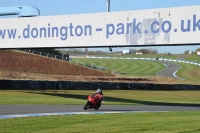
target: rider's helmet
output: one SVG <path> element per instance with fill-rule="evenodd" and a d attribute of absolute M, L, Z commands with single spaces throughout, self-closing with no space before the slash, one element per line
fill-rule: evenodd
<path fill-rule="evenodd" d="M 99 94 L 103 93 L 102 92 L 102 91 L 99 87 L 97 90 L 98 95 Z"/>

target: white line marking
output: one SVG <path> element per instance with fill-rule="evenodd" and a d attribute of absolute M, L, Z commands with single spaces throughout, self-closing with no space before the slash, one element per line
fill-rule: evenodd
<path fill-rule="evenodd" d="M 77 115 L 92 114 L 105 114 L 120 113 L 135 113 L 150 112 L 169 112 L 167 111 L 111 111 L 109 112 L 65 112 L 49 113 L 42 113 L 28 114 L 24 114 L 8 115 L 0 115 L 0 119 L 6 119 L 17 118 L 32 117 L 46 116 L 50 116 L 65 115 Z"/>

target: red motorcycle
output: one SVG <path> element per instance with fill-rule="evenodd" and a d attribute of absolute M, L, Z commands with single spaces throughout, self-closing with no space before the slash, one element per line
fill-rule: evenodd
<path fill-rule="evenodd" d="M 103 97 L 102 99 L 99 95 L 97 96 L 89 95 L 87 99 L 87 102 L 84 107 L 84 110 L 86 110 L 90 108 L 95 108 L 93 109 L 98 110 L 100 107 L 102 103 L 102 101 Z"/>

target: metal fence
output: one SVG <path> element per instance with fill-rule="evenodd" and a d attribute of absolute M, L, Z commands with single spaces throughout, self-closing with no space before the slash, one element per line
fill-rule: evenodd
<path fill-rule="evenodd" d="M 34 54 L 47 57 L 50 58 L 54 58 L 60 60 L 64 60 L 70 62 L 70 60 L 72 60 L 69 56 L 68 54 L 67 56 L 67 54 L 63 56 L 59 55 L 52 54 L 44 52 L 36 51 L 37 50 L 25 49 L 17 49 L 19 50 Z M 75 64 L 74 62 L 74 64 L 87 67 L 90 68 L 100 71 L 106 71 L 106 68 L 101 67 L 93 65 L 94 64 L 85 63 L 83 64 L 77 61 Z"/>
<path fill-rule="evenodd" d="M 77 62 L 73 64 L 75 64 L 83 66 L 94 69 L 101 71 L 106 71 L 107 69 L 103 67 L 92 65 L 94 64 L 85 63 L 81 63 L 77 61 Z"/>
<path fill-rule="evenodd" d="M 17 49 L 19 50 L 34 54 L 47 57 L 50 58 L 54 58 L 60 60 L 68 61 L 69 62 L 71 60 L 69 56 L 70 55 L 65 54 L 67 55 L 57 55 L 49 53 L 43 52 L 38 51 L 29 49 Z"/>

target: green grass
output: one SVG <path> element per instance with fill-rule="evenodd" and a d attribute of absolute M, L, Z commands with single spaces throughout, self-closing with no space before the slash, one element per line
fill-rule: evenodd
<path fill-rule="evenodd" d="M 200 133 L 200 128 L 199 124 L 200 122 L 200 111 L 192 111 L 186 112 L 176 112 L 154 113 L 143 113 L 121 114 L 116 114 L 94 115 L 77 115 L 55 116 L 35 117 L 16 119 L 6 119 L 0 120 L 0 129 L 1 133 L 26 133 L 24 132 L 33 133 L 50 133 L 48 132 L 55 133 L 86 133 L 90 132 L 97 133 L 101 132 L 102 133 L 131 133 L 135 132 L 140 133 L 194 133 Z"/>
<path fill-rule="evenodd" d="M 176 73 L 177 76 L 183 78 L 187 80 L 194 81 L 199 81 L 200 83 L 200 66 L 194 65 L 183 63 L 177 63 L 179 64 L 183 67 Z"/>
<path fill-rule="evenodd" d="M 161 57 L 165 59 L 178 59 L 182 60 L 195 61 L 200 62 L 200 56 L 199 56 L 195 54 L 190 54 L 192 55 L 188 54 L 189 55 L 181 54 L 173 54 L 169 55 L 165 54 L 146 54 L 138 55 L 134 54 L 118 55 L 111 54 L 108 54 L 104 55 L 99 55 L 102 57 L 120 57 L 129 58 L 127 57 L 134 58 L 161 58 Z"/>
<path fill-rule="evenodd" d="M 200 111 L 182 111 L 184 112 L 143 113 L 121 114 L 90 115 L 77 115 L 55 116 L 33 117 L 26 118 L 4 119 L 0 119 L 0 133 L 22 133 L 26 132 L 33 133 L 38 132 L 36 133 L 58 132 L 75 133 L 99 132 L 111 132 L 116 133 L 126 132 L 153 133 L 157 132 L 168 133 L 175 133 L 179 132 L 184 133 L 189 132 L 196 133 L 200 132 L 199 122 L 200 124 Z M 122 105 L 166 105 L 187 106 L 200 105 L 200 95 L 199 91 L 145 91 L 123 90 L 104 90 L 105 100 L 103 104 Z M 0 90 L 0 104 L 40 104 L 44 105 L 53 104 L 69 104 L 71 105 L 76 104 L 80 104 L 84 105 L 86 101 L 88 95 L 94 92 L 94 90 L 61 90 L 57 91 L 49 90 L 44 91 L 18 90 Z"/>
<path fill-rule="evenodd" d="M 123 75 L 132 76 L 155 76 L 157 72 L 166 68 L 163 64 L 157 62 L 142 60 L 133 60 L 115 59 L 100 59 L 82 58 L 75 58 L 73 61 L 73 63 L 77 63 L 77 61 L 82 64 L 84 64 L 86 63 L 90 65 L 100 66 L 115 72 L 120 73 Z M 200 81 L 200 67 L 196 65 L 189 64 L 183 63 L 174 62 L 172 63 L 176 63 L 182 66 L 182 68 L 177 72 L 177 76 L 181 78 L 185 79 L 189 81 Z"/>
<path fill-rule="evenodd" d="M 195 61 L 200 62 L 200 56 L 199 56 L 195 54 L 196 55 L 192 54 L 194 55 L 185 55 L 185 60 L 191 61 Z"/>
<path fill-rule="evenodd" d="M 149 76 L 156 75 L 157 72 L 165 68 L 165 67 L 163 64 L 156 62 L 147 61 L 143 60 L 131 60 L 113 59 L 98 59 L 80 58 L 76 58 L 74 59 L 73 59 L 72 63 L 77 63 L 77 62 L 81 64 L 88 64 L 91 66 L 93 65 L 102 67 L 118 73 L 120 73 L 124 75 L 134 76 L 147 75 L 151 75 Z"/>
<path fill-rule="evenodd" d="M 107 54 L 105 55 L 99 55 L 102 57 L 108 57 L 106 56 L 111 57 L 122 57 L 127 58 L 125 57 L 129 58 L 127 57 L 138 58 L 162 58 L 160 57 L 167 59 L 177 59 L 181 56 L 179 55 L 173 55 L 159 54 L 141 54 L 143 55 L 132 54 L 118 55 L 111 54 Z"/>
<path fill-rule="evenodd" d="M 199 91 L 145 91 L 123 90 L 104 90 L 105 102 L 102 104 L 109 105 L 177 105 L 175 106 L 183 105 L 187 106 L 192 105 L 200 105 L 200 95 Z M 5 90 L 1 90 L 0 93 L 0 104 L 55 104 L 60 105 L 64 104 L 75 105 L 75 104 L 84 105 L 86 102 L 87 96 L 95 91 L 96 90 L 65 90 L 53 91 L 47 90 L 43 92 L 41 91 L 25 91 Z"/>

